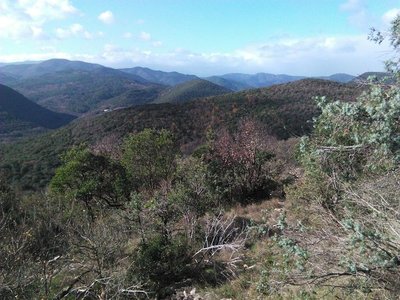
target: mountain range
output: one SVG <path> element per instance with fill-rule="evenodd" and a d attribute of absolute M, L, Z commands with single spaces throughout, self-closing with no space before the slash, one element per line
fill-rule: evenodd
<path fill-rule="evenodd" d="M 249 74 L 235 73 L 201 78 L 194 75 L 171 72 L 158 71 L 140 67 L 121 69 L 110 68 L 97 64 L 61 59 L 54 59 L 41 62 L 29 62 L 18 64 L 6 64 L 0 65 L 0 82 L 3 90 L 13 90 L 14 95 L 11 99 L 25 99 L 14 103 L 17 111 L 24 112 L 36 111 L 32 116 L 40 116 L 38 120 L 23 119 L 20 115 L 14 114 L 4 108 L 11 102 L 6 97 L 7 92 L 2 92 L 0 100 L 2 107 L 2 142 L 7 134 L 14 137 L 23 136 L 64 125 L 75 117 L 82 117 L 89 114 L 100 114 L 127 107 L 148 104 L 173 103 L 182 103 L 202 98 L 227 94 L 226 98 L 235 97 L 233 92 L 249 90 L 291 82 L 301 82 L 307 77 L 282 74 L 277 75 L 266 73 Z M 321 78 L 337 82 L 344 82 L 357 83 L 358 78 L 363 78 L 368 75 L 356 77 L 346 74 L 335 74 Z M 41 125 L 40 120 L 49 122 Z M 381 73 L 372 73 L 376 75 Z"/>

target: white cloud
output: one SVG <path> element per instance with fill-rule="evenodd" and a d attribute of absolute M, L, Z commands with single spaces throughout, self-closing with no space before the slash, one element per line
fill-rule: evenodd
<path fill-rule="evenodd" d="M 139 38 L 145 41 L 147 41 L 151 40 L 151 35 L 149 33 L 145 32 L 141 32 L 139 36 Z"/>
<path fill-rule="evenodd" d="M 364 4 L 362 0 L 347 0 L 347 1 L 340 5 L 340 8 L 345 11 L 355 11 L 359 10 L 364 9 Z"/>
<path fill-rule="evenodd" d="M 168 52 L 161 52 L 157 49 L 122 48 L 114 44 L 108 44 L 97 53 L 75 55 L 56 51 L 47 53 L 19 55 L 0 56 L 0 61 L 11 62 L 9 61 L 37 60 L 58 57 L 98 63 L 113 67 L 126 67 L 134 65 L 141 65 L 156 69 L 196 74 L 203 76 L 233 72 L 253 73 L 260 72 L 281 73 L 310 76 L 325 75 L 341 72 L 349 73 L 355 75 L 368 71 L 378 71 L 383 69 L 383 61 L 389 58 L 391 54 L 389 45 L 377 45 L 367 40 L 366 36 L 318 36 L 304 39 L 288 38 L 282 38 L 260 44 L 244 47 L 231 52 L 201 53 L 180 49 Z"/>
<path fill-rule="evenodd" d="M 29 16 L 34 20 L 42 20 L 42 21 L 50 19 L 60 19 L 70 14 L 74 14 L 79 11 L 71 4 L 69 0 L 17 0 L 18 6 Z"/>
<path fill-rule="evenodd" d="M 160 41 L 155 41 L 151 44 L 155 47 L 161 47 L 163 43 Z"/>
<path fill-rule="evenodd" d="M 0 7 L 1 11 L 0 16 L 0 37 L 13 38 L 11 39 L 30 38 L 45 38 L 46 36 L 43 27 L 45 23 L 52 20 L 65 18 L 70 15 L 78 13 L 78 10 L 71 4 L 69 0 L 0 0 Z"/>
<path fill-rule="evenodd" d="M 198 53 L 182 49 L 177 49 L 171 52 L 162 53 L 153 51 L 137 49 L 126 49 L 113 45 L 107 45 L 99 58 L 99 63 L 119 67 L 125 67 L 131 65 L 140 65 L 165 70 L 174 70 L 187 73 L 195 73 L 201 75 L 207 75 L 234 72 L 241 72 L 254 73 L 259 72 L 282 73 L 313 76 L 320 75 L 327 75 L 340 72 L 344 72 L 356 75 L 368 71 L 383 69 L 383 61 L 389 58 L 390 53 L 387 45 L 377 45 L 367 40 L 366 36 L 348 36 L 336 37 L 329 36 L 325 37 L 312 37 L 305 39 L 281 39 L 268 43 L 253 45 L 236 50 L 232 52 Z"/>
<path fill-rule="evenodd" d="M 74 37 L 83 37 L 86 39 L 92 39 L 93 35 L 86 30 L 84 28 L 81 24 L 76 23 L 69 26 L 71 27 L 65 28 L 59 28 L 55 29 L 56 35 L 59 39 L 64 39 Z"/>
<path fill-rule="evenodd" d="M 133 36 L 134 35 L 130 32 L 125 32 L 123 35 L 124 38 L 127 39 L 131 39 Z"/>
<path fill-rule="evenodd" d="M 400 9 L 398 8 L 393 8 L 384 13 L 383 17 L 382 15 L 382 19 L 383 23 L 387 26 L 390 26 L 391 22 L 400 14 Z"/>
<path fill-rule="evenodd" d="M 343 11 L 347 12 L 349 14 L 348 18 L 348 22 L 353 26 L 355 26 L 361 28 L 368 28 L 368 26 L 370 26 L 369 22 L 371 21 L 371 17 L 368 13 L 366 5 L 363 0 L 347 0 L 347 1 L 340 5 L 340 9 Z"/>
<path fill-rule="evenodd" d="M 112 12 L 108 10 L 109 11 L 105 11 L 101 13 L 98 17 L 99 20 L 106 24 L 112 24 L 114 21 L 114 16 Z"/>

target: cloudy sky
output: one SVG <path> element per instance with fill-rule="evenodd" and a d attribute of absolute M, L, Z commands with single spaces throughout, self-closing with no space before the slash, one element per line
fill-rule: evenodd
<path fill-rule="evenodd" d="M 366 71 L 383 70 L 382 61 L 390 58 L 393 54 L 387 45 L 376 45 L 367 40 L 370 26 L 387 31 L 391 21 L 400 11 L 400 0 L 389 0 L 0 0 L 0 62 L 37 61 L 52 58 L 61 58 L 94 62 L 113 67 L 124 67 L 143 66 L 168 71 L 176 71 L 200 75 L 222 74 L 231 72 L 254 73 L 258 72 L 283 73 L 298 75 L 327 75 L 340 72 L 356 75 Z"/>

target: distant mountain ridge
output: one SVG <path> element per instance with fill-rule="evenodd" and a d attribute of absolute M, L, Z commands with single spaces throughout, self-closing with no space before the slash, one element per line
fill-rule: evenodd
<path fill-rule="evenodd" d="M 194 75 L 189 75 L 176 72 L 167 72 L 155 70 L 143 67 L 136 67 L 132 68 L 128 68 L 120 69 L 122 71 L 131 74 L 136 75 L 148 81 L 164 85 L 172 86 L 192 80 L 198 79 L 200 78 Z"/>
<path fill-rule="evenodd" d="M 64 59 L 51 59 L 38 63 L 15 64 L 0 66 L 0 72 L 6 75 L 8 75 L 20 80 L 34 77 L 38 77 L 43 75 L 69 71 L 85 71 L 89 72 L 94 71 L 99 71 L 101 70 L 105 72 L 117 74 L 124 74 L 116 69 L 106 67 L 99 64 L 94 64 L 81 61 L 72 61 Z M 143 78 L 130 73 L 130 76 L 127 75 L 126 77 L 139 82 L 148 82 Z"/>
<path fill-rule="evenodd" d="M 294 76 L 283 74 L 278 74 L 262 73 L 252 74 L 234 73 L 230 73 L 219 76 L 225 79 L 239 82 L 256 88 L 265 87 L 272 86 L 270 85 L 285 83 L 302 79 L 307 78 L 304 76 Z"/>
<path fill-rule="evenodd" d="M 334 81 L 343 83 L 347 83 L 351 81 L 355 78 L 355 76 L 344 73 L 337 73 L 327 76 L 323 76 L 317 77 L 317 78 Z"/>
<path fill-rule="evenodd" d="M 159 85 L 148 81 L 136 75 L 127 73 L 114 69 L 95 64 L 91 64 L 83 62 L 55 59 L 35 64 L 13 65 L 7 65 L 0 68 L 0 72 L 12 79 L 8 85 L 26 96 L 33 101 L 45 107 L 55 111 L 75 114 L 79 115 L 101 109 L 106 101 L 108 106 L 115 107 L 120 104 L 114 104 L 109 100 L 120 96 L 119 100 L 130 91 L 141 91 L 146 90 L 146 97 L 141 99 L 141 93 L 136 93 L 136 97 L 131 97 L 122 101 L 130 105 L 141 104 L 153 101 L 158 95 L 163 88 Z M 0 75 L 0 80 L 5 78 Z"/>
<path fill-rule="evenodd" d="M 233 91 L 239 91 L 254 88 L 254 87 L 245 83 L 233 80 L 229 80 L 220 76 L 212 76 L 208 77 L 203 78 L 213 83 L 224 87 Z"/>
<path fill-rule="evenodd" d="M 352 79 L 351 83 L 365 83 L 367 80 L 372 79 L 374 80 L 372 81 L 383 81 L 383 82 L 388 84 L 396 82 L 395 81 L 395 79 L 393 75 L 387 72 L 365 72 Z"/>
<path fill-rule="evenodd" d="M 17 64 L 8 64 L 0 66 L 0 82 L 13 88 L 26 96 L 33 101 L 47 108 L 55 111 L 79 115 L 117 108 L 154 103 L 163 103 L 167 102 L 178 103 L 192 100 L 197 98 L 215 95 L 232 91 L 238 91 L 270 86 L 299 80 L 310 77 L 281 74 L 260 73 L 254 74 L 233 73 L 216 76 L 212 76 L 201 79 L 194 75 L 175 72 L 164 72 L 142 67 L 115 69 L 96 64 L 79 61 L 71 61 L 64 59 L 52 59 L 48 61 Z M 334 75 L 318 77 L 325 79 L 341 82 L 352 80 L 354 76 L 346 74 L 332 74 Z M 215 85 L 210 85 L 203 81 L 199 81 L 195 84 L 196 80 L 204 80 Z"/>

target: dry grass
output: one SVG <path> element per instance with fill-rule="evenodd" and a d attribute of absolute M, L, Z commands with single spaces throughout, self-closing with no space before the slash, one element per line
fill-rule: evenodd
<path fill-rule="evenodd" d="M 257 203 L 253 203 L 245 206 L 238 204 L 230 209 L 226 214 L 226 216 L 237 216 L 249 219 L 257 223 L 269 221 L 278 217 L 286 203 L 281 199 L 277 198 L 267 199 L 263 201 Z"/>

